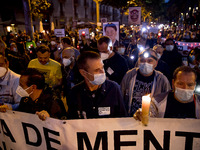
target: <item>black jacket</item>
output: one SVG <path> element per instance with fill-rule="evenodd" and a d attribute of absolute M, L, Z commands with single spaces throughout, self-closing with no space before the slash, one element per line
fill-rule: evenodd
<path fill-rule="evenodd" d="M 70 99 L 68 99 L 68 108 L 69 118 L 72 119 L 100 118 L 107 118 L 122 117 L 127 116 L 122 96 L 120 89 L 120 86 L 116 83 L 112 81 L 108 80 L 106 80 L 99 89 L 93 92 L 92 92 L 88 90 L 84 81 L 72 88 L 71 94 L 70 95 Z"/>

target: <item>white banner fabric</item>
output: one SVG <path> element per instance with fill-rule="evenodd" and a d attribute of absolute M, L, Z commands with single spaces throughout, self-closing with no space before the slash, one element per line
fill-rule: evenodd
<path fill-rule="evenodd" d="M 110 150 L 150 150 L 160 149 L 181 150 L 189 149 L 192 150 L 200 150 L 200 120 L 194 119 L 172 119 L 150 118 L 148 126 L 144 126 L 138 121 L 136 121 L 132 118 L 93 119 L 79 120 L 60 120 L 49 118 L 45 121 L 40 120 L 37 115 L 30 114 L 13 111 L 9 111 L 5 113 L 0 113 L 0 149 L 7 150 L 13 149 L 14 150 L 43 150 L 47 149 L 70 150 Z"/>

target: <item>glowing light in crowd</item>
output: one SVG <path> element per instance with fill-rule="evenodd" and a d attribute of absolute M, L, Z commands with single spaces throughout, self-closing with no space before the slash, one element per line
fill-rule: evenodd
<path fill-rule="evenodd" d="M 144 49 L 145 48 L 141 45 L 136 46 L 138 47 L 140 51 L 143 51 Z"/>
<path fill-rule="evenodd" d="M 12 29 L 12 27 L 11 26 L 7 26 L 7 30 L 9 33 Z"/>
<path fill-rule="evenodd" d="M 165 25 L 161 24 L 157 27 L 160 29 Z"/>
<path fill-rule="evenodd" d="M 145 52 L 144 55 L 145 58 L 148 58 L 149 57 L 149 53 Z"/>
<path fill-rule="evenodd" d="M 200 86 L 197 86 L 195 91 L 199 93 L 200 91 Z"/>
<path fill-rule="evenodd" d="M 142 32 L 145 32 L 147 29 L 146 28 L 142 28 Z"/>
<path fill-rule="evenodd" d="M 134 58 L 133 54 L 132 56 L 130 56 L 131 59 L 135 59 Z"/>

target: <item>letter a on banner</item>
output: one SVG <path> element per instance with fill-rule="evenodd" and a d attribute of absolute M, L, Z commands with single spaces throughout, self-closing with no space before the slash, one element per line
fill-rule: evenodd
<path fill-rule="evenodd" d="M 141 7 L 129 7 L 129 11 L 128 24 L 131 25 L 140 25 L 141 23 Z"/>

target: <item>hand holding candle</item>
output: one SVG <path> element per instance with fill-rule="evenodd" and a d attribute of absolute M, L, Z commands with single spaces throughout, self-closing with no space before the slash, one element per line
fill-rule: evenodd
<path fill-rule="evenodd" d="M 150 95 L 151 94 L 144 96 L 142 96 L 142 123 L 146 126 L 147 126 L 149 118 L 149 112 L 150 104 L 151 100 Z"/>

